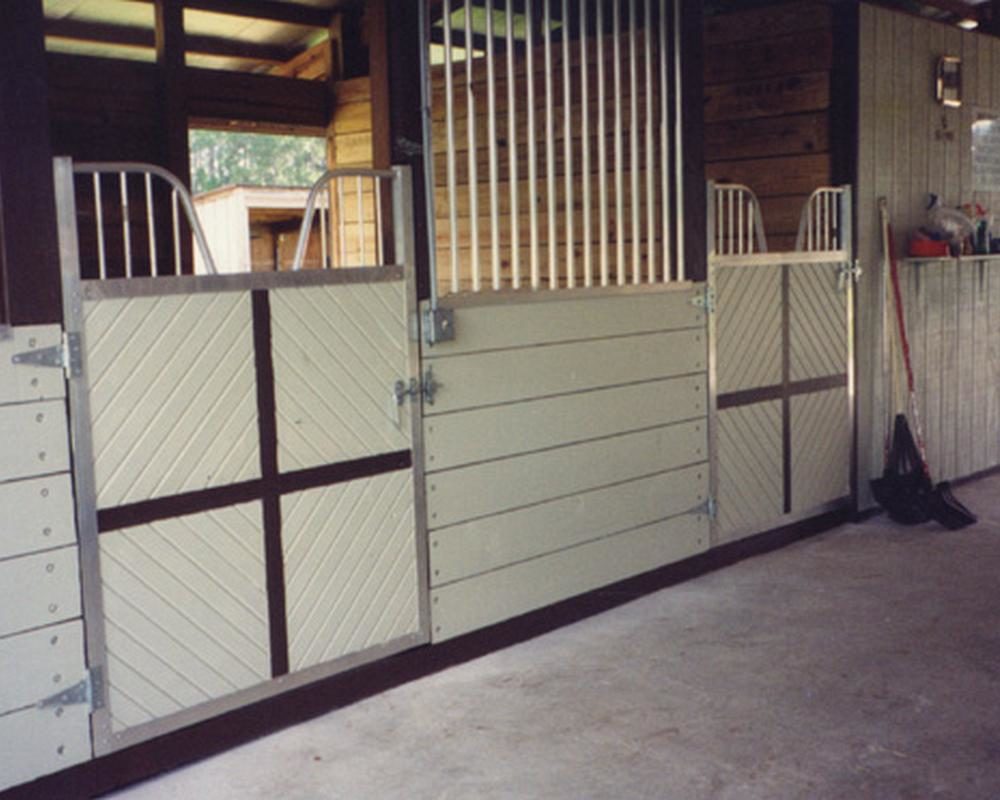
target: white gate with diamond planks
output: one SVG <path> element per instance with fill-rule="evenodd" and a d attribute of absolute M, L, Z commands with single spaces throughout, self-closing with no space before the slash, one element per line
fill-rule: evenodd
<path fill-rule="evenodd" d="M 410 192 L 408 173 L 403 169 L 376 174 L 392 182 L 394 249 L 402 263 L 386 266 L 271 274 L 80 280 L 71 182 L 58 191 L 67 331 L 80 337 L 81 365 L 70 391 L 88 662 L 103 678 L 92 723 L 96 753 L 109 752 L 429 640 L 425 537 L 417 511 L 424 504 L 414 449 L 420 433 L 420 404 L 394 390 L 419 378 L 418 347 L 409 334 L 416 310 L 409 222 L 402 199 Z M 57 187 L 70 168 L 57 165 Z"/>
<path fill-rule="evenodd" d="M 805 250 L 782 253 L 723 253 L 712 247 L 715 230 L 727 230 L 726 203 L 713 202 L 713 191 L 726 191 L 710 185 L 710 285 L 715 307 L 712 323 L 714 438 L 717 510 L 715 543 L 723 543 L 844 506 L 851 501 L 853 414 L 852 290 L 857 271 L 853 266 L 850 245 L 850 188 L 818 189 L 804 209 L 800 240 Z"/>

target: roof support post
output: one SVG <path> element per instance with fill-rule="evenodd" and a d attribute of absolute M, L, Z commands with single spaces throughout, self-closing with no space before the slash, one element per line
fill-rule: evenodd
<path fill-rule="evenodd" d="M 0 323 L 23 324 L 55 323 L 61 321 L 61 297 L 53 183 L 47 72 L 44 48 L 44 22 L 42 0 L 25 0 L 20 2 L 4 4 L 4 21 L 0 28 L 0 208 L 0 294 L 0 300 L 9 310 L 0 311 Z"/>

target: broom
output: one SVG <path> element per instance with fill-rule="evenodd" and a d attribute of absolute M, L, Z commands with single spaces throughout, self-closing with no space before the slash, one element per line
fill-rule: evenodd
<path fill-rule="evenodd" d="M 892 378 L 890 406 L 894 418 L 888 429 L 891 433 L 885 444 L 885 467 L 882 477 L 871 484 L 876 501 L 885 508 L 892 519 L 903 524 L 917 524 L 933 519 L 952 531 L 977 522 L 976 516 L 954 497 L 947 481 L 934 486 L 930 473 L 922 431 L 899 283 L 898 271 L 886 200 L 880 197 L 879 204 L 883 248 L 892 287 L 886 301 L 893 305 L 893 321 L 888 324 Z M 907 406 L 913 421 L 915 436 L 904 413 L 900 411 L 898 362 L 900 351 L 906 375 Z"/>

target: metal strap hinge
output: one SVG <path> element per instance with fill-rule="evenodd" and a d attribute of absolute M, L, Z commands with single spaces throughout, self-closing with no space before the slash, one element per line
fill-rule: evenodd
<path fill-rule="evenodd" d="M 61 344 L 45 348 L 17 353 L 12 356 L 13 364 L 41 367 L 51 367 L 63 369 L 67 378 L 78 377 L 82 372 L 82 357 L 80 333 L 63 333 Z"/>
<path fill-rule="evenodd" d="M 713 520 L 717 518 L 718 514 L 718 507 L 716 499 L 714 497 L 710 496 L 701 504 L 693 509 L 691 513 L 700 514 L 704 514 Z"/>
<path fill-rule="evenodd" d="M 437 391 L 441 386 L 434 377 L 433 367 L 429 367 L 425 370 L 422 380 L 411 378 L 408 383 L 401 379 L 396 381 L 393 388 L 393 392 L 397 407 L 402 406 L 407 397 L 413 402 L 420 396 L 427 405 L 433 405 Z"/>
<path fill-rule="evenodd" d="M 715 312 L 716 308 L 716 294 L 714 288 L 707 286 L 703 290 L 698 291 L 691 301 L 693 305 L 704 310 L 710 314 Z"/>
<path fill-rule="evenodd" d="M 97 710 L 103 706 L 103 673 L 100 667 L 94 667 L 89 670 L 84 678 L 75 684 L 59 692 L 41 700 L 36 704 L 37 708 L 44 709 L 69 705 L 88 704 L 91 710 Z"/>

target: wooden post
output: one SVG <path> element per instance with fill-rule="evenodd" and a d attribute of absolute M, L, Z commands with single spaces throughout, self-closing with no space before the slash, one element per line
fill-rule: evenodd
<path fill-rule="evenodd" d="M 691 280 L 700 281 L 707 278 L 706 227 L 707 223 L 704 160 L 703 23 L 703 7 L 700 0 L 673 0 L 681 4 L 681 20 L 682 64 L 681 69 L 683 133 L 683 188 L 684 196 L 683 213 L 686 277 Z"/>
<path fill-rule="evenodd" d="M 44 24 L 42 0 L 25 0 L 4 5 L 4 19 L 0 29 L 0 192 L 0 266 L 3 270 L 0 286 L 10 310 L 10 318 L 4 321 L 16 325 L 56 323 L 62 319 L 60 280 L 52 170 L 47 74 L 44 47 Z"/>
<path fill-rule="evenodd" d="M 191 186 L 187 104 L 185 81 L 185 37 L 183 21 L 184 0 L 155 0 L 155 34 L 162 127 L 162 166 L 175 174 L 185 186 Z M 189 237 L 183 236 L 181 240 L 181 258 L 182 272 L 189 274 L 193 272 L 192 244 Z M 167 230 L 160 220 L 169 219 L 159 214 L 157 225 L 161 230 Z M 172 265 L 172 260 L 161 260 L 164 271 Z"/>

